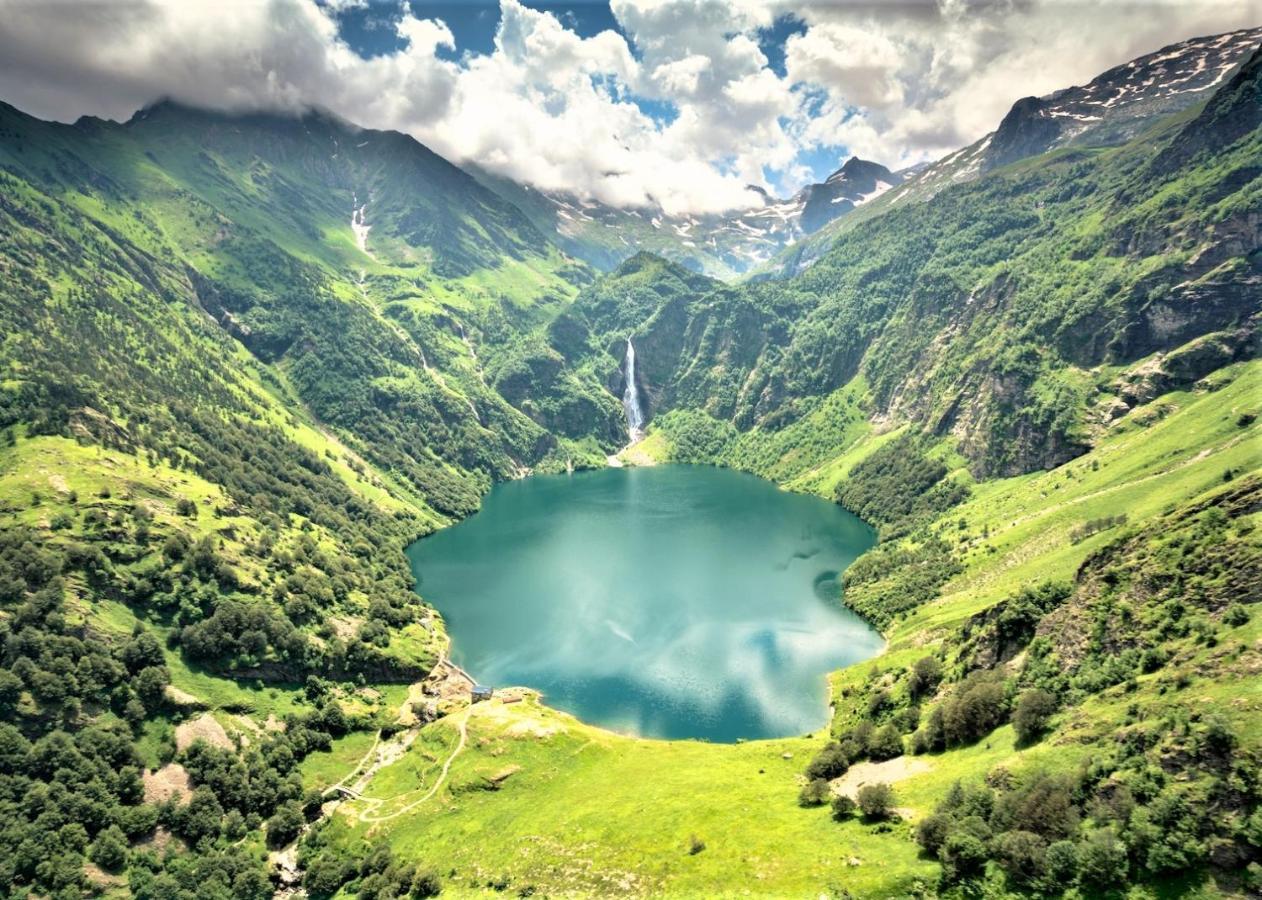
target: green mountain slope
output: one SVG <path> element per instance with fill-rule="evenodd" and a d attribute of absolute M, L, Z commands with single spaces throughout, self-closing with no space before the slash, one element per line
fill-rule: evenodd
<path fill-rule="evenodd" d="M 278 376 L 317 417 L 361 441 L 359 448 L 381 466 L 395 470 L 421 497 L 444 512 L 468 513 L 490 481 L 539 463 L 557 446 L 547 433 L 486 386 L 483 368 L 495 366 L 498 348 L 546 323 L 587 275 L 543 241 L 522 216 L 454 167 L 400 135 L 361 131 L 314 113 L 299 120 L 262 116 L 235 119 L 159 103 L 123 127 L 95 122 L 55 127 L 7 110 L 5 155 L 10 171 L 116 233 L 133 256 L 151 256 L 179 269 L 198 305 Z M 369 226 L 364 250 L 356 246 L 350 222 L 357 209 Z"/>
<path fill-rule="evenodd" d="M 773 440 L 778 430 L 812 412 L 824 398 L 861 376 L 870 395 L 870 415 L 884 423 L 912 422 L 936 436 L 951 436 L 977 476 L 1015 474 L 1065 463 L 1089 447 L 1093 427 L 1121 413 L 1135 397 L 1108 376 L 1158 352 L 1172 357 L 1154 362 L 1159 389 L 1188 384 L 1252 350 L 1262 273 L 1256 215 L 1262 186 L 1256 165 L 1262 142 L 1256 127 L 1212 155 L 1203 155 L 1171 172 L 1154 165 L 1155 148 L 1179 140 L 1202 125 L 1196 118 L 1164 121 L 1142 138 L 1115 150 L 1052 153 L 943 192 L 930 203 L 896 209 L 842 236 L 823 260 L 799 277 L 664 301 L 632 329 L 643 357 L 658 360 L 645 387 L 669 398 L 667 406 L 691 409 Z"/>
<path fill-rule="evenodd" d="M 270 897 L 263 842 L 286 843 L 319 796 L 305 794 L 297 763 L 314 751 L 334 765 L 330 745 L 394 722 L 407 684 L 423 678 L 447 650 L 441 621 L 416 597 L 402 547 L 416 537 L 474 509 L 491 480 L 604 454 L 592 431 L 579 429 L 573 451 L 490 385 L 509 354 L 562 310 L 588 274 L 541 239 L 519 213 L 408 138 L 362 131 L 323 116 L 227 118 L 160 103 L 125 125 L 93 121 L 57 126 L 0 108 L 0 321 L 0 485 L 4 725 L 5 891 L 117 892 L 129 885 L 136 896 Z M 47 802 L 17 806 L 33 790 Z"/>
<path fill-rule="evenodd" d="M 645 252 L 599 280 L 547 240 L 525 213 L 411 140 L 314 114 L 226 116 L 157 103 L 127 123 L 48 124 L 0 106 L 0 808 L 0 884 L 10 896 L 272 897 L 276 867 L 314 896 L 553 895 L 989 896 L 1244 895 L 1260 887 L 1258 629 L 1262 456 L 1257 349 L 1262 146 L 1256 54 L 1206 102 L 1158 120 L 1120 147 L 1063 147 L 850 223 L 815 266 L 787 280 L 726 286 Z M 732 465 L 848 505 L 880 529 L 881 542 L 845 573 L 845 601 L 884 630 L 887 653 L 832 676 L 835 715 L 828 734 L 733 746 L 643 741 L 610 734 L 548 709 L 533 695 L 469 706 L 448 677 L 443 621 L 415 595 L 402 547 L 472 511 L 493 480 L 602 462 L 628 439 L 619 404 L 630 337 L 652 431 L 625 455 Z"/>

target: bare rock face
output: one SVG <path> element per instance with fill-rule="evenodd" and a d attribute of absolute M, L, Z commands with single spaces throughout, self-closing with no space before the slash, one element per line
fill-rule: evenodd
<path fill-rule="evenodd" d="M 1016 102 L 1002 121 L 992 139 L 982 166 L 982 172 L 1041 153 L 1053 146 L 1061 135 L 1061 125 L 1057 118 L 1049 114 L 1050 101 L 1034 97 L 1026 97 Z"/>
<path fill-rule="evenodd" d="M 1201 113 L 1183 129 L 1153 164 L 1158 171 L 1174 171 L 1200 152 L 1216 150 L 1229 145 L 1262 126 L 1262 47 L 1255 49 L 1229 82 L 1212 98 Z"/>
<path fill-rule="evenodd" d="M 1237 330 L 1205 335 L 1166 355 L 1160 355 L 1123 374 L 1116 383 L 1118 398 L 1129 408 L 1147 403 L 1168 392 L 1189 387 L 1216 370 L 1233 362 L 1253 356 L 1258 351 L 1256 321 L 1251 321 Z"/>
<path fill-rule="evenodd" d="M 835 219 L 854 210 L 902 182 L 903 176 L 878 163 L 852 157 L 823 183 L 808 186 L 797 195 L 802 201 L 802 208 L 798 221 L 801 231 L 810 235 Z"/>
<path fill-rule="evenodd" d="M 1041 98 L 1029 97 L 1018 100 L 985 146 L 980 173 L 1059 147 L 1073 145 L 1117 145 L 1132 139 L 1157 118 L 1179 112 L 1205 99 L 1211 91 L 1231 79 L 1242 62 L 1255 56 L 1245 67 L 1257 67 L 1256 51 L 1262 38 L 1262 28 L 1252 28 L 1173 44 L 1105 72 L 1086 85 L 1067 88 Z M 1222 116 L 1241 137 L 1250 127 L 1248 117 Z M 1259 116 L 1255 92 L 1251 116 Z M 1256 79 L 1255 73 L 1243 77 Z"/>

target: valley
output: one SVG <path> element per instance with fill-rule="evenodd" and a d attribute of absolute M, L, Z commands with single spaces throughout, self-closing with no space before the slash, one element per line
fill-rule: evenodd
<path fill-rule="evenodd" d="M 0 806 L 0 882 L 6 896 L 198 898 L 469 896 L 1244 897 L 1262 889 L 1262 625 L 1262 369 L 1256 340 L 1262 290 L 1262 30 L 1187 41 L 1032 105 L 1022 100 L 988 139 L 919 171 L 894 173 L 855 160 L 800 199 L 853 208 L 751 258 L 750 278 L 647 239 L 612 211 L 603 227 L 559 240 L 536 196 L 453 165 L 404 134 L 363 129 L 328 113 L 221 113 L 160 100 L 125 122 L 52 123 L 0 104 Z M 1115 99 L 1099 133 L 1078 123 L 1098 93 Z M 471 704 L 471 678 L 491 680 L 496 696 Z M 596 253 L 612 233 L 637 252 Z"/>

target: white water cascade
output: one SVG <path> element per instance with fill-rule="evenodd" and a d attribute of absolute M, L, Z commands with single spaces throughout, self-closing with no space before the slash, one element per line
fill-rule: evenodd
<path fill-rule="evenodd" d="M 635 369 L 635 349 L 629 336 L 626 343 L 625 368 L 626 386 L 622 400 L 631 439 L 633 443 L 643 437 L 644 416 L 640 401 Z"/>
<path fill-rule="evenodd" d="M 357 198 L 353 196 L 351 227 L 360 250 L 370 256 L 372 255 L 367 246 L 368 234 L 372 227 L 365 222 L 365 212 L 367 204 L 356 206 Z"/>

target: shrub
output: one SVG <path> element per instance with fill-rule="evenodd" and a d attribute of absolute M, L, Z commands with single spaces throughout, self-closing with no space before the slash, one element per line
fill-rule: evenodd
<path fill-rule="evenodd" d="M 1019 744 L 1031 743 L 1042 734 L 1058 706 L 1056 697 L 1047 691 L 1036 688 L 1023 692 L 1017 702 L 1013 715 L 1013 724 Z"/>
<path fill-rule="evenodd" d="M 1224 611 L 1222 620 L 1228 626 L 1234 628 L 1247 624 L 1250 618 L 1248 611 L 1241 603 L 1234 603 Z"/>
<path fill-rule="evenodd" d="M 866 818 L 881 819 L 886 818 L 891 814 L 894 803 L 894 790 L 886 783 L 876 783 L 862 786 L 857 793 L 858 806 Z"/>
<path fill-rule="evenodd" d="M 1048 839 L 1058 839 L 1070 836 L 1078 825 L 1078 813 L 1073 800 L 1074 785 L 1065 775 L 1035 772 L 1024 777 L 1021 783 L 1011 790 L 1003 792 L 995 803 L 990 819 L 992 825 L 999 830 L 1026 829 L 1037 833 Z"/>
<path fill-rule="evenodd" d="M 934 856 L 938 855 L 948 836 L 953 826 L 952 818 L 942 813 L 935 812 L 920 821 L 917 826 L 915 834 L 917 843 L 927 853 Z"/>
<path fill-rule="evenodd" d="M 979 876 L 984 873 L 988 855 L 986 843 L 976 834 L 970 831 L 960 830 L 949 835 L 941 849 L 940 856 L 943 866 L 943 877 L 949 882 L 959 882 Z"/>
<path fill-rule="evenodd" d="M 298 837 L 304 824 L 304 819 L 300 806 L 291 802 L 283 805 L 267 820 L 266 827 L 268 844 L 273 847 L 281 847 L 288 844 Z"/>
<path fill-rule="evenodd" d="M 816 778 L 807 782 L 800 791 L 798 801 L 801 807 L 816 807 L 824 804 L 827 800 L 830 790 L 828 781 L 822 778 Z"/>
<path fill-rule="evenodd" d="M 854 801 L 848 795 L 842 794 L 835 797 L 832 802 L 832 817 L 838 821 L 842 821 L 851 817 L 855 811 L 856 805 Z"/>
<path fill-rule="evenodd" d="M 889 692 L 885 690 L 880 690 L 873 694 L 869 700 L 868 707 L 868 718 L 879 721 L 880 715 L 888 709 L 893 708 L 894 704 Z"/>
<path fill-rule="evenodd" d="M 117 825 L 111 825 L 99 833 L 92 847 L 91 854 L 91 860 L 105 870 L 116 871 L 124 866 L 127 859 L 128 845 L 126 836 Z"/>
<path fill-rule="evenodd" d="M 213 791 L 204 785 L 197 788 L 186 806 L 178 811 L 176 824 L 178 833 L 191 844 L 195 845 L 204 838 L 217 836 L 220 831 L 224 811 Z"/>
<path fill-rule="evenodd" d="M 888 724 L 876 731 L 869 742 L 868 751 L 871 758 L 878 761 L 892 759 L 902 755 L 904 750 L 901 734 L 893 724 Z"/>
<path fill-rule="evenodd" d="M 1079 875 L 1085 887 L 1106 888 L 1126 883 L 1128 871 L 1127 849 L 1111 827 L 1092 831 L 1077 847 Z"/>
<path fill-rule="evenodd" d="M 942 667 L 938 659 L 932 656 L 928 656 L 917 661 L 911 668 L 908 681 L 908 689 L 913 699 L 917 699 L 927 695 L 937 687 L 942 678 Z"/>
<path fill-rule="evenodd" d="M 943 710 L 943 704 L 937 704 L 929 714 L 929 719 L 911 737 L 911 751 L 915 754 L 927 754 L 936 750 L 947 750 L 947 727 Z"/>
<path fill-rule="evenodd" d="M 811 780 L 820 779 L 830 780 L 839 777 L 845 773 L 849 767 L 850 759 L 839 743 L 829 742 L 817 754 L 808 766 L 805 773 L 807 778 Z"/>
<path fill-rule="evenodd" d="M 1215 715 L 1208 718 L 1203 732 L 1200 737 L 1200 746 L 1211 755 L 1225 758 L 1229 756 L 1240 741 L 1229 723 L 1222 716 Z"/>
<path fill-rule="evenodd" d="M 1007 714 L 1007 696 L 1001 677 L 993 673 L 979 672 L 969 676 L 943 704 L 942 717 L 946 745 L 957 745 L 978 740 L 1003 722 Z"/>
<path fill-rule="evenodd" d="M 349 865 L 331 853 L 327 853 L 319 855 L 309 863 L 303 876 L 303 885 L 309 896 L 322 900 L 335 894 L 353 873 Z"/>
<path fill-rule="evenodd" d="M 994 841 L 994 853 L 1010 881 L 1019 886 L 1029 886 L 1040 880 L 1046 871 L 1046 844 L 1040 836 L 1028 831 L 1016 830 L 1001 834 Z"/>
<path fill-rule="evenodd" d="M 1076 845 L 1071 841 L 1063 840 L 1052 843 L 1047 849 L 1045 856 L 1045 864 L 1047 877 L 1052 886 L 1063 888 L 1071 884 L 1076 880 L 1078 873 L 1078 857 Z"/>
<path fill-rule="evenodd" d="M 441 878 L 432 870 L 425 869 L 418 872 L 412 881 L 411 894 L 413 898 L 428 898 L 438 896 L 442 890 Z"/>

